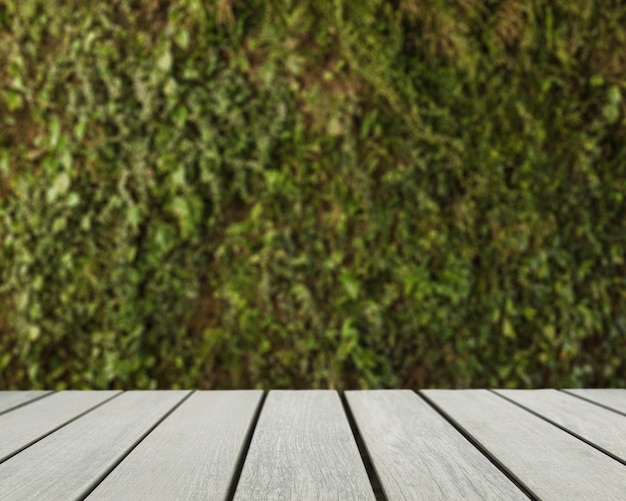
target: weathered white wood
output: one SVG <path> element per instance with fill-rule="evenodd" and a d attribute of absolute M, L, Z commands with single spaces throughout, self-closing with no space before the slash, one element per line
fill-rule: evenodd
<path fill-rule="evenodd" d="M 488 499 L 501 500 L 528 499 L 526 495 L 436 411 L 411 390 L 375 390 L 371 391 L 347 391 L 346 397 L 362 438 L 387 498 L 395 500 L 406 499 L 449 499 L 477 500 Z"/>
<path fill-rule="evenodd" d="M 622 413 L 626 414 L 626 389 L 567 389 L 566 392 L 581 398 L 583 398 L 608 407 Z"/>
<path fill-rule="evenodd" d="M 263 392 L 253 390 L 249 391 L 197 391 L 171 414 L 133 450 L 93 492 L 87 499 L 91 500 L 175 500 L 226 499 Z"/>
<path fill-rule="evenodd" d="M 17 408 L 10 412 L 0 415 L 0 462 L 25 447 L 97 405 L 112 397 L 119 392 L 115 391 L 63 391 L 33 402 L 25 406 Z"/>
<path fill-rule="evenodd" d="M 26 499 L 67 500 L 82 498 L 113 467 L 177 404 L 190 392 L 184 391 L 133 391 L 122 394 L 49 435 L 0 465 L 0 499 L 21 501 Z"/>
<path fill-rule="evenodd" d="M 0 414 L 39 398 L 40 398 L 52 392 L 50 391 L 0 391 Z"/>
<path fill-rule="evenodd" d="M 626 467 L 608 456 L 555 426 L 491 392 L 486 390 L 422 390 L 423 394 L 460 426 L 538 497 L 546 499 L 623 499 L 626 492 Z"/>
<path fill-rule="evenodd" d="M 265 500 L 316 499 L 348 501 L 374 499 L 374 494 L 338 394 L 330 390 L 292 391 L 270 391 L 266 400 L 249 449 L 235 495 L 236 500 Z"/>
<path fill-rule="evenodd" d="M 496 390 L 497 393 L 531 410 L 580 437 L 622 459 L 626 461 L 626 416 L 614 412 L 568 394 L 551 389 L 541 390 Z"/>

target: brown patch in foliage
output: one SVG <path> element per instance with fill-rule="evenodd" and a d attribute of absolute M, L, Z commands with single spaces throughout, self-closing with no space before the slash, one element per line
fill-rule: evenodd
<path fill-rule="evenodd" d="M 169 0 L 121 0 L 115 3 L 115 11 L 117 15 L 116 21 L 120 23 L 125 29 L 133 31 L 137 30 L 149 33 L 154 40 L 165 30 L 168 23 L 168 11 L 170 4 Z"/>
<path fill-rule="evenodd" d="M 345 71 L 335 72 L 341 62 L 333 57 L 328 60 L 308 66 L 299 78 L 298 82 L 301 90 L 298 99 L 299 103 L 307 128 L 314 130 L 325 128 L 330 135 L 338 135 L 343 132 L 343 128 L 346 124 L 333 124 L 330 120 L 333 112 L 339 103 L 355 99 L 363 93 L 364 83 L 361 79 Z M 320 99 L 316 102 L 306 99 L 306 93 L 317 91 Z M 325 75 L 333 75 L 329 78 L 325 78 Z"/>
<path fill-rule="evenodd" d="M 11 115 L 14 120 L 14 124 L 4 129 L 6 134 L 6 140 L 9 145 L 21 144 L 30 145 L 34 144 L 35 139 L 41 132 L 42 127 L 34 121 L 26 105 L 19 110 L 14 111 Z M 6 116 L 5 111 L 0 108 L 0 116 Z"/>
<path fill-rule="evenodd" d="M 468 50 L 467 39 L 470 32 L 468 22 L 479 13 L 483 13 L 485 9 L 483 3 L 476 0 L 461 0 L 454 2 L 454 6 L 442 9 L 432 3 L 419 0 L 402 0 L 399 5 L 399 10 L 411 24 L 417 24 L 421 29 L 415 33 L 414 39 L 417 44 L 426 44 L 430 52 L 434 52 L 437 56 L 447 59 L 464 58 Z"/>
<path fill-rule="evenodd" d="M 190 332 L 195 336 L 201 337 L 206 329 L 218 326 L 219 313 L 221 306 L 219 299 L 215 295 L 215 293 L 208 280 L 204 279 L 200 281 L 199 293 L 196 301 L 195 313 L 189 324 Z"/>
<path fill-rule="evenodd" d="M 493 43 L 498 46 L 509 47 L 517 45 L 522 37 L 525 27 L 528 21 L 528 7 L 527 3 L 519 0 L 504 0 L 497 9 L 495 25 L 493 31 Z"/>
<path fill-rule="evenodd" d="M 233 11 L 234 0 L 217 0 L 216 11 L 216 19 L 219 25 L 230 25 L 235 23 L 235 17 Z"/>
<path fill-rule="evenodd" d="M 428 370 L 424 365 L 420 365 L 409 372 L 406 378 L 403 382 L 402 386 L 405 388 L 416 389 L 420 389 L 428 387 L 430 379 L 428 374 Z"/>
<path fill-rule="evenodd" d="M 342 131 L 342 124 L 332 124 L 331 116 L 340 103 L 355 99 L 363 93 L 366 85 L 362 78 L 342 67 L 344 62 L 341 58 L 329 53 L 328 47 L 321 46 L 312 32 L 292 32 L 285 43 L 292 54 L 301 54 L 306 62 L 299 72 L 288 74 L 291 87 L 297 94 L 297 103 L 306 128 L 310 130 L 318 130 L 326 128 L 330 135 L 339 135 Z M 271 51 L 255 36 L 247 39 L 244 43 L 249 65 L 249 78 L 254 85 L 262 84 L 260 76 L 264 65 L 275 62 L 279 67 L 283 62 L 269 61 Z M 306 54 L 318 54 L 318 57 L 305 57 Z"/>

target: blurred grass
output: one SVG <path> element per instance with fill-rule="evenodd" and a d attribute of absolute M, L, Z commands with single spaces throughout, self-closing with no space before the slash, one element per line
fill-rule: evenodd
<path fill-rule="evenodd" d="M 626 240 L 626 113 L 626 9 L 621 2 L 484 0 L 252 1 L 146 0 L 89 3 L 34 0 L 0 0 L 0 386 L 4 388 L 317 387 L 613 386 L 626 384 L 626 283 L 623 251 Z"/>

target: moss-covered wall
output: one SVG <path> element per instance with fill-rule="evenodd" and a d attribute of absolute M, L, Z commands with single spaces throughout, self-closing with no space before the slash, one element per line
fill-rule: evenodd
<path fill-rule="evenodd" d="M 132 1 L 0 0 L 0 388 L 335 387 L 593 386 L 626 384 L 626 22 L 623 1 L 519 0 L 320 0 L 138 0 Z"/>

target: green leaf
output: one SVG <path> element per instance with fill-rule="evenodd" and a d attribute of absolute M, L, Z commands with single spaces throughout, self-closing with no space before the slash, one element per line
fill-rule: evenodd
<path fill-rule="evenodd" d="M 66 203 L 69 208 L 73 208 L 79 205 L 80 203 L 80 197 L 78 193 L 76 192 L 72 192 L 68 195 Z"/>
<path fill-rule="evenodd" d="M 27 372 L 28 372 L 28 376 L 31 384 L 36 382 L 36 380 L 39 370 L 39 362 L 35 361 L 32 361 L 28 367 Z"/>
<path fill-rule="evenodd" d="M 62 152 L 60 156 L 60 162 L 62 166 L 69 170 L 72 167 L 73 163 L 73 158 L 72 153 L 69 148 L 66 147 Z"/>
<path fill-rule="evenodd" d="M 7 175 L 9 175 L 10 171 L 9 164 L 9 151 L 7 150 L 3 150 L 0 155 L 0 174 Z"/>
<path fill-rule="evenodd" d="M 41 334 L 41 330 L 39 326 L 34 325 L 30 325 L 28 329 L 28 337 L 31 342 L 34 342 L 38 340 Z"/>
<path fill-rule="evenodd" d="M 86 215 L 81 218 L 80 226 L 81 230 L 86 232 L 90 230 L 91 228 L 91 219 L 89 215 Z"/>
<path fill-rule="evenodd" d="M 337 356 L 338 360 L 343 361 L 347 359 L 354 351 L 358 343 L 358 331 L 353 327 L 353 318 L 348 318 L 342 323 L 341 334 L 341 340 L 337 352 Z"/>
<path fill-rule="evenodd" d="M 19 14 L 23 17 L 25 21 L 28 21 L 35 15 L 37 7 L 38 1 L 36 0 L 21 0 L 17 2 Z M 9 2 L 9 6 L 10 4 L 13 2 Z"/>
<path fill-rule="evenodd" d="M 76 125 L 74 128 L 74 134 L 75 138 L 79 141 L 83 139 L 86 130 L 86 126 L 87 124 L 86 120 L 80 120 Z"/>
<path fill-rule="evenodd" d="M 555 327 L 552 325 L 546 325 L 543 329 L 544 336 L 549 340 L 554 342 L 556 335 Z"/>
<path fill-rule="evenodd" d="M 61 129 L 60 126 L 60 121 L 57 115 L 53 115 L 51 119 L 49 127 L 49 145 L 51 149 L 55 149 L 57 146 L 59 141 Z"/>
<path fill-rule="evenodd" d="M 48 190 L 46 196 L 48 202 L 51 203 L 55 201 L 60 196 L 64 194 L 68 191 L 71 184 L 71 180 L 70 175 L 66 172 L 62 172 L 55 178 L 51 186 Z"/>
<path fill-rule="evenodd" d="M 503 322 L 502 333 L 505 338 L 514 339 L 516 338 L 516 334 L 512 324 L 510 320 L 506 318 Z"/>
<path fill-rule="evenodd" d="M 619 87 L 620 86 L 614 85 L 608 89 L 607 95 L 607 99 L 610 104 L 616 105 L 620 104 L 622 100 L 621 91 Z"/>
<path fill-rule="evenodd" d="M 67 226 L 67 219 L 63 217 L 59 217 L 54 220 L 52 228 L 52 233 L 55 234 L 60 232 L 64 230 Z"/>
<path fill-rule="evenodd" d="M 349 271 L 344 269 L 340 275 L 340 280 L 344 287 L 344 289 L 351 300 L 355 300 L 358 298 L 360 290 L 360 285 L 358 281 Z"/>
<path fill-rule="evenodd" d="M 160 69 L 164 73 L 169 73 L 172 67 L 173 61 L 173 57 L 168 47 L 160 56 L 157 60 L 156 64 L 158 69 Z"/>
<path fill-rule="evenodd" d="M 175 43 L 182 49 L 185 50 L 189 47 L 190 39 L 188 31 L 183 28 L 178 30 L 174 38 Z"/>
<path fill-rule="evenodd" d="M 4 98 L 8 108 L 10 112 L 16 111 L 20 109 L 24 106 L 24 100 L 21 93 L 9 90 L 4 92 Z"/>

